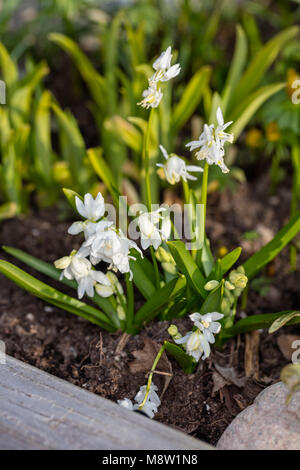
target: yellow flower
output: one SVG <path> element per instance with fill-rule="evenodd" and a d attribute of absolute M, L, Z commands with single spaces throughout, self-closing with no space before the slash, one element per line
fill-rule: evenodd
<path fill-rule="evenodd" d="M 248 131 L 246 135 L 246 145 L 251 148 L 257 148 L 261 146 L 262 142 L 262 137 L 263 137 L 262 133 L 259 129 L 255 128 L 253 128 Z"/>
<path fill-rule="evenodd" d="M 266 136 L 268 141 L 271 142 L 275 142 L 279 140 L 280 138 L 280 131 L 278 126 L 276 122 L 275 121 L 271 121 L 266 127 Z"/>

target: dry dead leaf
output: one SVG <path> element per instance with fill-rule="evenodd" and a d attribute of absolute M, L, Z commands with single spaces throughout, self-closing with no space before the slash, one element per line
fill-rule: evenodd
<path fill-rule="evenodd" d="M 229 384 L 233 384 L 240 388 L 244 387 L 246 383 L 246 377 L 237 377 L 237 373 L 235 369 L 232 367 L 222 367 L 215 363 L 215 367 L 219 373 Z"/>
<path fill-rule="evenodd" d="M 214 371 L 212 375 L 213 383 L 213 389 L 211 395 L 213 397 L 215 397 L 218 392 L 224 387 L 231 384 L 229 381 L 225 380 L 225 378 L 216 371 Z"/>
<path fill-rule="evenodd" d="M 152 366 L 155 358 L 161 347 L 162 346 L 149 338 L 144 338 L 144 345 L 143 349 L 133 351 L 132 353 L 135 358 L 130 364 L 129 367 L 131 373 L 150 372 Z M 156 368 L 158 372 L 163 372 L 168 374 L 164 376 L 164 386 L 163 390 L 161 394 L 161 399 L 164 394 L 171 380 L 172 376 L 172 368 L 171 364 L 168 359 L 166 353 L 164 352 Z"/>
<path fill-rule="evenodd" d="M 244 363 L 245 373 L 246 377 L 253 377 L 258 381 L 259 369 L 259 350 L 260 336 L 259 331 L 254 331 L 250 333 L 246 333 L 245 338 L 245 346 Z"/>
<path fill-rule="evenodd" d="M 277 339 L 277 343 L 279 348 L 285 359 L 286 359 L 290 361 L 295 350 L 292 346 L 293 342 L 298 340 L 299 341 L 300 340 L 300 336 L 295 335 L 281 334 Z"/>

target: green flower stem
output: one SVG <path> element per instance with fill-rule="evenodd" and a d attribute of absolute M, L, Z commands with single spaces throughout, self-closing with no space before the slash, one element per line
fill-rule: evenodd
<path fill-rule="evenodd" d="M 147 208 L 148 206 L 148 211 L 151 211 L 152 202 L 151 191 L 150 171 L 149 164 L 149 156 L 150 136 L 151 128 L 153 117 L 154 112 L 154 108 L 151 108 L 147 125 L 146 131 L 144 135 L 143 148 L 143 153 L 142 151 L 144 165 L 145 175 L 146 198 Z"/>
<path fill-rule="evenodd" d="M 201 199 L 201 203 L 203 206 L 203 231 L 202 229 L 203 238 L 202 243 L 204 243 L 204 239 L 206 231 L 205 232 L 206 216 L 207 194 L 208 176 L 209 166 L 207 162 L 205 162 L 203 176 L 202 182 Z"/>
<path fill-rule="evenodd" d="M 129 278 L 129 273 L 126 273 L 125 276 L 126 283 L 127 303 L 127 307 L 126 312 L 127 310 L 126 321 L 126 327 L 129 333 L 131 327 L 133 323 L 134 315 L 134 292 L 132 280 L 131 282 Z"/>
<path fill-rule="evenodd" d="M 149 394 L 154 372 L 163 353 L 164 353 L 166 345 L 166 343 L 164 343 L 156 356 L 151 369 L 148 380 L 147 385 L 145 396 L 143 401 L 139 406 L 140 411 L 144 406 L 147 400 Z"/>
<path fill-rule="evenodd" d="M 153 246 L 150 246 L 150 251 L 153 264 L 154 268 L 155 276 L 155 284 L 158 289 L 160 286 L 160 277 L 157 260 L 155 254 Z"/>
<path fill-rule="evenodd" d="M 193 206 L 191 209 L 189 204 L 193 204 L 192 203 L 190 200 L 190 190 L 188 182 L 184 181 L 182 181 L 182 183 L 184 194 L 184 200 L 189 210 L 188 211 L 188 218 L 190 231 L 190 235 L 192 238 L 193 232 L 193 211 L 194 213 Z M 193 249 L 192 248 L 192 253 L 195 259 L 197 252 L 197 251 Z"/>
<path fill-rule="evenodd" d="M 292 147 L 292 157 L 293 175 L 292 192 L 291 205 L 290 216 L 291 218 L 296 214 L 297 210 L 300 193 L 300 146 L 296 145 Z M 297 267 L 297 249 L 295 245 L 290 245 L 290 265 L 291 271 L 295 271 Z"/>

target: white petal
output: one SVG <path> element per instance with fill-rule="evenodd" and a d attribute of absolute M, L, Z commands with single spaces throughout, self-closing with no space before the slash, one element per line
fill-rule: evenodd
<path fill-rule="evenodd" d="M 190 319 L 194 322 L 199 321 L 201 321 L 202 317 L 202 315 L 200 313 L 196 312 L 194 313 L 190 315 L 189 314 Z"/>
<path fill-rule="evenodd" d="M 75 196 L 75 202 L 77 210 L 80 215 L 86 219 L 88 218 L 88 215 L 84 204 L 81 199 L 77 196 Z"/>
<path fill-rule="evenodd" d="M 219 106 L 216 113 L 217 120 L 218 122 L 218 124 L 222 126 L 224 124 L 224 120 L 221 108 Z"/>
<path fill-rule="evenodd" d="M 165 159 L 168 160 L 169 155 L 168 154 L 165 148 L 161 145 L 159 145 L 161 151 Z"/>
<path fill-rule="evenodd" d="M 68 229 L 68 233 L 72 235 L 76 235 L 84 231 L 84 224 L 81 222 L 74 222 Z"/>

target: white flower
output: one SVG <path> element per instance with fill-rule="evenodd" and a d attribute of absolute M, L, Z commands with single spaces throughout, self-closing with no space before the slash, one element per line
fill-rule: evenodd
<path fill-rule="evenodd" d="M 198 328 L 196 331 L 192 331 L 188 332 L 185 336 L 179 339 L 175 339 L 175 343 L 185 345 L 186 353 L 194 358 L 197 363 L 202 356 L 203 360 L 210 356 L 210 347 L 209 343 L 202 332 Z"/>
<path fill-rule="evenodd" d="M 119 294 L 122 296 L 124 295 L 124 291 L 122 286 L 117 277 L 113 272 L 109 271 L 106 274 L 107 279 L 109 280 L 110 284 L 109 286 L 99 285 L 101 284 L 96 284 L 95 288 L 97 293 L 102 297 L 109 297 L 114 294 Z"/>
<path fill-rule="evenodd" d="M 65 277 L 70 280 L 76 279 L 78 286 L 77 291 L 79 300 L 83 297 L 85 293 L 90 297 L 94 297 L 94 286 L 98 284 L 98 283 L 104 286 L 110 286 L 110 281 L 102 272 L 93 270 L 91 262 L 85 257 L 89 252 L 89 248 L 81 247 L 78 253 L 74 250 L 70 255 L 55 261 L 55 267 L 59 269 L 63 269 L 60 278 L 61 279 Z"/>
<path fill-rule="evenodd" d="M 159 397 L 156 392 L 158 390 L 157 386 L 153 383 L 151 383 L 150 390 L 143 408 L 139 408 L 139 405 L 141 405 L 145 397 L 147 387 L 146 385 L 142 386 L 137 394 L 136 393 L 135 399 L 138 409 L 142 410 L 144 412 L 152 419 L 157 411 L 158 406 L 160 406 L 161 402 Z"/>
<path fill-rule="evenodd" d="M 224 130 L 231 125 L 233 121 L 230 121 L 224 124 L 224 120 L 221 108 L 219 106 L 216 113 L 216 114 L 218 125 L 215 131 L 215 135 L 217 139 L 218 139 L 223 143 L 227 142 L 232 143 L 234 138 L 233 134 L 231 133 L 225 133 Z"/>
<path fill-rule="evenodd" d="M 214 335 L 219 333 L 221 329 L 221 325 L 217 320 L 223 319 L 224 315 L 217 312 L 213 312 L 202 315 L 197 312 L 190 315 L 190 319 L 194 322 L 194 324 L 198 329 L 202 331 L 206 339 L 209 343 L 213 344 L 215 341 Z"/>
<path fill-rule="evenodd" d="M 78 283 L 78 298 L 81 299 L 85 293 L 90 297 L 94 297 L 94 286 L 98 292 L 97 286 L 109 289 L 110 287 L 110 283 L 105 274 L 99 271 L 93 270 L 95 269 L 90 269 L 89 273 L 86 276 L 76 279 Z"/>
<path fill-rule="evenodd" d="M 134 406 L 131 400 L 127 398 L 123 398 L 125 399 L 119 400 L 117 402 L 118 404 L 123 407 L 129 410 L 129 411 L 133 411 L 134 410 Z"/>
<path fill-rule="evenodd" d="M 189 174 L 188 171 L 195 172 L 202 172 L 203 170 L 202 168 L 192 165 L 186 165 L 185 161 L 181 158 L 174 154 L 169 155 L 165 149 L 161 144 L 160 148 L 165 159 L 167 160 L 165 164 L 157 164 L 158 167 L 162 167 L 164 171 L 165 176 L 167 180 L 170 184 L 174 184 L 179 182 L 181 178 L 186 182 L 188 180 L 196 180 L 197 178 Z"/>
<path fill-rule="evenodd" d="M 148 89 L 144 90 L 143 95 L 143 100 L 138 103 L 137 104 L 147 109 L 152 108 L 157 108 L 163 96 L 163 94 L 160 89 L 157 89 L 157 87 L 156 83 L 149 85 Z"/>
<path fill-rule="evenodd" d="M 130 280 L 132 277 L 132 273 L 130 269 L 130 260 L 135 258 L 130 255 L 130 250 L 133 248 L 137 250 L 142 255 L 141 251 L 136 244 L 136 243 L 128 239 L 121 231 L 116 229 L 117 228 L 112 226 L 107 229 L 97 231 L 82 245 L 90 249 L 90 259 L 93 264 L 97 264 L 101 261 L 103 261 L 110 264 L 109 269 L 118 270 L 122 273 L 130 273 Z"/>
<path fill-rule="evenodd" d="M 84 197 L 84 202 L 79 197 L 75 196 L 75 202 L 78 213 L 86 220 L 82 221 L 75 222 L 68 228 L 68 233 L 72 235 L 76 235 L 80 233 L 80 232 L 84 232 L 85 238 L 87 238 L 92 235 L 95 231 L 97 226 L 96 222 L 104 216 L 105 210 L 105 206 L 104 199 L 100 191 L 95 199 L 88 192 Z"/>
<path fill-rule="evenodd" d="M 172 54 L 171 51 L 171 45 L 165 50 L 167 51 L 162 52 L 158 59 L 153 63 L 153 67 L 155 71 L 154 75 L 150 78 L 149 82 L 150 84 L 158 82 L 164 82 L 169 80 L 175 77 L 179 74 L 181 69 L 180 64 L 176 64 L 172 66 L 171 65 Z"/>
<path fill-rule="evenodd" d="M 155 72 L 152 77 L 148 80 L 149 86 L 143 93 L 143 100 L 137 104 L 147 109 L 151 107 L 152 108 L 157 108 L 163 96 L 163 94 L 158 86 L 159 82 L 164 82 L 169 80 L 175 77 L 179 74 L 181 69 L 179 64 L 171 65 L 171 60 L 172 56 L 171 49 L 170 45 L 160 56 L 153 64 Z"/>
<path fill-rule="evenodd" d="M 216 115 L 218 124 L 216 130 L 213 124 L 209 126 L 205 123 L 204 129 L 198 140 L 190 142 L 186 146 L 190 148 L 191 151 L 200 148 L 200 149 L 196 154 L 196 158 L 200 160 L 205 159 L 209 165 L 215 164 L 219 166 L 224 174 L 229 171 L 224 162 L 224 153 L 225 155 L 224 146 L 225 142 L 233 143 L 233 134 L 225 133 L 224 131 L 233 121 L 224 124 L 224 121 L 221 109 L 218 107 Z"/>
<path fill-rule="evenodd" d="M 126 398 L 122 400 L 118 400 L 118 404 L 123 407 L 131 411 L 139 410 L 144 412 L 148 417 L 153 418 L 157 410 L 158 406 L 160 406 L 161 402 L 156 392 L 158 390 L 156 386 L 151 382 L 150 390 L 146 400 L 146 402 L 142 408 L 140 407 L 145 397 L 147 386 L 145 385 L 141 387 L 139 391 L 136 395 L 134 399 L 136 403 L 134 405 L 130 399 Z"/>
<path fill-rule="evenodd" d="M 57 269 L 63 269 L 60 278 L 61 279 L 64 277 L 70 280 L 77 279 L 86 276 L 89 272 L 91 268 L 91 263 L 86 257 L 89 253 L 89 249 L 85 247 L 80 247 L 79 251 L 73 250 L 69 256 L 66 256 L 55 261 L 54 264 Z"/>
<path fill-rule="evenodd" d="M 143 250 L 147 249 L 151 244 L 155 250 L 161 245 L 162 241 L 161 231 L 158 227 L 159 221 L 164 218 L 160 214 L 160 212 L 165 211 L 165 208 L 161 208 L 155 211 L 142 213 L 141 215 L 137 217 L 136 222 L 140 230 L 141 243 Z M 166 235 L 167 228 L 165 226 L 163 236 Z"/>

